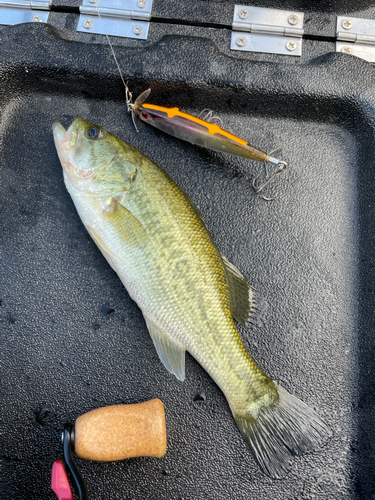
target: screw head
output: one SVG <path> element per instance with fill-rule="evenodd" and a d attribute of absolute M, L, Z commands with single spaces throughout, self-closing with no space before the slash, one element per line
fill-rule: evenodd
<path fill-rule="evenodd" d="M 86 19 L 85 21 L 84 19 L 83 26 L 87 29 L 91 29 L 94 25 L 93 21 L 90 19 Z"/>
<path fill-rule="evenodd" d="M 242 36 L 241 36 L 236 39 L 236 43 L 239 47 L 243 47 L 246 46 L 247 42 L 247 41 L 246 37 Z"/>
<path fill-rule="evenodd" d="M 299 17 L 297 15 L 293 14 L 289 16 L 288 19 L 289 24 L 294 25 L 296 25 L 299 21 Z"/>
<path fill-rule="evenodd" d="M 351 29 L 353 25 L 352 20 L 351 22 L 348 18 L 347 20 L 343 20 L 342 22 L 342 26 L 345 30 L 349 30 Z"/>
<path fill-rule="evenodd" d="M 348 46 L 345 46 L 341 48 L 341 52 L 343 53 L 352 54 L 352 48 Z"/>
<path fill-rule="evenodd" d="M 288 41 L 286 45 L 287 50 L 292 51 L 296 50 L 297 46 L 297 43 L 293 41 Z"/>
<path fill-rule="evenodd" d="M 247 19 L 249 17 L 249 13 L 248 9 L 244 8 L 243 8 L 238 12 L 238 16 L 242 19 Z"/>
<path fill-rule="evenodd" d="M 137 3 L 138 7 L 141 8 L 146 8 L 148 4 L 147 0 L 138 0 Z"/>
<path fill-rule="evenodd" d="M 43 19 L 37 15 L 35 15 L 34 17 L 33 15 L 32 21 L 35 22 L 43 22 Z"/>
<path fill-rule="evenodd" d="M 138 36 L 142 34 L 143 32 L 144 31 L 142 26 L 141 25 L 137 25 L 133 27 L 133 33 Z"/>

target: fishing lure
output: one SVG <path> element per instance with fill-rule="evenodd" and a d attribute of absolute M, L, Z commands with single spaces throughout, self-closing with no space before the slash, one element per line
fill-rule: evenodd
<path fill-rule="evenodd" d="M 255 192 L 268 202 L 275 198 L 268 198 L 259 193 L 287 167 L 287 163 L 272 156 L 281 150 L 275 150 L 270 153 L 264 152 L 238 137 L 226 131 L 213 121 L 212 112 L 208 113 L 206 120 L 180 111 L 177 107 L 173 108 L 168 108 L 145 103 L 151 92 L 151 89 L 146 90 L 132 103 L 132 94 L 124 79 L 111 42 L 105 30 L 98 8 L 96 7 L 97 13 L 110 47 L 122 81 L 125 88 L 125 97 L 128 111 L 131 115 L 135 127 L 138 132 L 135 120 L 136 116 L 155 127 L 175 137 L 196 145 L 265 163 L 266 180 L 260 184 L 256 184 L 261 174 L 259 174 L 253 179 L 252 184 Z M 277 165 L 277 169 L 269 177 L 267 166 L 268 162 Z"/>
<path fill-rule="evenodd" d="M 132 105 L 129 88 L 126 95 L 128 110 L 131 113 L 136 130 L 135 116 L 139 117 L 141 120 L 177 138 L 199 146 L 261 162 L 265 164 L 271 163 L 279 166 L 270 178 L 266 168 L 266 181 L 259 185 L 257 183 L 260 174 L 253 179 L 253 188 L 258 194 L 278 175 L 284 170 L 287 164 L 283 161 L 271 156 L 280 150 L 273 151 L 272 153 L 267 153 L 253 146 L 247 142 L 225 130 L 216 123 L 213 122 L 212 112 L 207 115 L 208 120 L 180 111 L 177 107 L 171 108 L 145 103 L 152 91 L 149 89 L 142 93 Z M 271 199 L 261 196 L 267 200 Z"/>

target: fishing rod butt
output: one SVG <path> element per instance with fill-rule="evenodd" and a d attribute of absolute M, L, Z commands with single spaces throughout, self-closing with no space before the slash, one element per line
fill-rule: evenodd
<path fill-rule="evenodd" d="M 165 454 L 167 444 L 164 405 L 158 398 L 136 404 L 108 406 L 91 411 L 81 416 L 76 420 L 74 428 L 74 452 L 80 458 L 97 461 L 112 461 L 141 456 L 161 457 Z"/>

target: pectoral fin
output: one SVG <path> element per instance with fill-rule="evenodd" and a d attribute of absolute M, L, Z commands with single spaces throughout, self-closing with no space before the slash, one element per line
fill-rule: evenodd
<path fill-rule="evenodd" d="M 185 349 L 182 349 L 169 339 L 166 333 L 162 330 L 153 322 L 145 316 L 146 324 L 155 347 L 161 361 L 169 372 L 175 375 L 178 380 L 183 381 L 185 378 Z"/>
<path fill-rule="evenodd" d="M 136 217 L 122 205 L 119 202 L 114 195 L 105 206 L 103 209 L 103 215 L 111 219 L 114 225 L 119 232 L 123 240 L 130 246 L 144 247 L 147 243 L 148 238 L 145 229 Z"/>
<path fill-rule="evenodd" d="M 240 323 L 244 325 L 249 321 L 254 305 L 254 292 L 246 279 L 233 263 L 232 265 L 223 254 L 222 258 L 226 272 L 227 280 L 230 292 L 231 304 L 231 310 L 233 318 Z"/>

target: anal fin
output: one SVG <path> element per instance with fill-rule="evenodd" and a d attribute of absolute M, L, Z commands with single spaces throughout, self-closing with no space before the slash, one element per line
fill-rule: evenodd
<path fill-rule="evenodd" d="M 165 332 L 152 321 L 145 316 L 144 316 L 148 330 L 152 339 L 157 352 L 161 361 L 169 372 L 175 375 L 178 380 L 183 381 L 185 378 L 185 349 L 181 349 L 178 345 L 171 341 Z"/>

